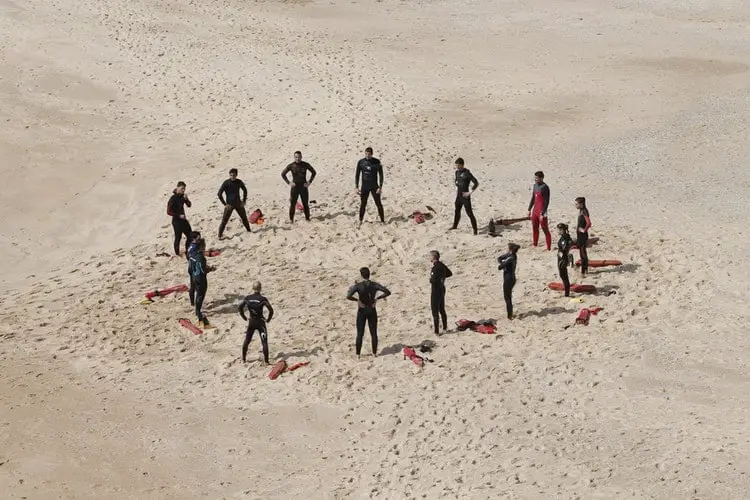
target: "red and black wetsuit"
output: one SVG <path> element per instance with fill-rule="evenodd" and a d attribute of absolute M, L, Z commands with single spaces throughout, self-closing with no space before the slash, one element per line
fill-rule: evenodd
<path fill-rule="evenodd" d="M 281 175 L 284 181 L 291 186 L 290 199 L 289 218 L 293 223 L 297 200 L 300 197 L 302 202 L 306 220 L 310 221 L 310 214 L 308 202 L 309 200 L 309 193 L 308 188 L 304 185 L 311 183 L 314 179 L 316 175 L 315 169 L 307 162 L 301 161 L 299 163 L 295 162 L 291 163 L 283 170 Z M 292 175 L 292 181 L 290 182 L 287 177 L 290 171 Z M 308 169 L 311 173 L 311 177 L 307 181 L 307 173 Z"/>
<path fill-rule="evenodd" d="M 185 198 L 183 194 L 177 194 L 175 189 L 168 202 L 168 214 L 172 216 L 172 224 L 174 232 L 174 249 L 175 255 L 179 255 L 180 241 L 184 233 L 186 241 L 185 246 L 186 251 L 185 253 L 186 259 L 188 258 L 187 251 L 191 242 L 190 237 L 192 230 L 190 225 L 186 218 L 185 213 L 184 206 L 192 207 L 190 200 Z"/>
<path fill-rule="evenodd" d="M 551 250 L 551 234 L 548 227 L 548 223 L 547 212 L 550 200 L 550 191 L 548 186 L 543 182 L 539 183 L 535 183 L 532 190 L 532 194 L 528 209 L 531 214 L 533 237 L 533 245 L 538 247 L 539 231 L 540 224 L 545 236 L 547 250 Z"/>
<path fill-rule="evenodd" d="M 377 158 L 372 157 L 370 158 L 363 158 L 357 163 L 355 177 L 355 187 L 359 188 L 360 174 L 362 178 L 361 203 L 359 213 L 359 221 L 363 221 L 364 216 L 368 199 L 371 194 L 377 208 L 380 221 L 384 223 L 384 212 L 379 191 L 382 188 L 384 175 L 381 163 Z"/>
<path fill-rule="evenodd" d="M 581 264 L 581 273 L 586 274 L 588 270 L 588 257 L 587 252 L 588 232 L 591 226 L 591 221 L 588 209 L 584 207 L 580 209 L 577 221 L 577 245 L 579 249 Z"/>

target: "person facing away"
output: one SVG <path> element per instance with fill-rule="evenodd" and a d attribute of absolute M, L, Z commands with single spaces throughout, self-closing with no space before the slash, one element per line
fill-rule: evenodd
<path fill-rule="evenodd" d="M 461 214 L 461 209 L 463 208 L 470 220 L 474 234 L 477 235 L 477 223 L 472 209 L 471 196 L 477 188 L 479 184 L 477 180 L 469 170 L 465 166 L 465 161 L 460 157 L 455 160 L 455 183 L 457 190 L 455 202 L 454 220 L 453 225 L 450 229 L 453 230 L 457 229 Z"/>
<path fill-rule="evenodd" d="M 360 268 L 360 274 L 363 280 L 350 287 L 347 293 L 347 300 L 358 301 L 358 307 L 356 319 L 357 336 L 356 339 L 356 354 L 359 359 L 360 357 L 364 334 L 365 324 L 368 326 L 371 337 L 373 357 L 377 357 L 378 336 L 377 331 L 377 327 L 378 319 L 376 307 L 376 302 L 389 296 L 391 293 L 387 288 L 376 282 L 370 280 L 370 270 L 366 267 Z M 377 292 L 381 292 L 381 296 L 376 296 Z M 353 298 L 356 293 L 357 298 Z"/>
<path fill-rule="evenodd" d="M 247 190 L 243 181 L 237 178 L 238 172 L 236 168 L 229 169 L 229 178 L 222 183 L 217 194 L 220 201 L 224 207 L 224 211 L 218 233 L 219 240 L 223 238 L 223 234 L 232 213 L 236 210 L 246 230 L 250 233 L 251 229 L 246 212 L 245 206 L 247 199 Z"/>
<path fill-rule="evenodd" d="M 172 218 L 172 225 L 174 232 L 174 249 L 175 255 L 180 256 L 180 244 L 183 234 L 186 240 L 185 244 L 186 260 L 187 258 L 187 251 L 191 242 L 191 237 L 192 229 L 186 217 L 184 206 L 191 207 L 191 203 L 186 193 L 186 182 L 179 181 L 172 195 L 168 201 L 167 212 Z"/>
<path fill-rule="evenodd" d="M 191 278 L 190 285 L 189 294 L 191 305 L 195 305 L 195 312 L 200 327 L 208 327 L 209 323 L 207 318 L 202 312 L 202 307 L 208 288 L 207 274 L 215 270 L 214 266 L 208 266 L 205 255 L 206 241 L 198 234 L 193 245 L 191 245 L 188 258 L 189 262 L 188 270 Z"/>
<path fill-rule="evenodd" d="M 557 263 L 558 271 L 564 287 L 566 297 L 570 297 L 570 282 L 567 268 L 570 264 L 570 250 L 573 244 L 573 241 L 569 233 L 569 228 L 567 224 L 559 223 L 557 226 L 558 232 L 560 237 L 557 244 Z"/>
<path fill-rule="evenodd" d="M 512 291 L 516 283 L 517 252 L 521 247 L 514 243 L 508 243 L 508 252 L 498 257 L 498 270 L 503 270 L 503 286 L 504 298 L 506 305 L 507 317 L 512 320 L 514 318 L 513 314 Z"/>
<path fill-rule="evenodd" d="M 588 262 L 587 245 L 589 237 L 589 233 L 588 232 L 592 224 L 591 223 L 590 215 L 586 205 L 586 201 L 585 197 L 579 197 L 575 199 L 575 205 L 579 212 L 577 220 L 577 246 L 579 250 L 581 263 L 581 273 L 582 277 L 585 277 L 588 271 Z"/>
<path fill-rule="evenodd" d="M 383 168 L 379 159 L 373 157 L 373 150 L 370 146 L 365 149 L 365 157 L 359 160 L 356 167 L 355 180 L 355 188 L 356 188 L 361 200 L 359 212 L 359 219 L 360 225 L 363 221 L 368 199 L 371 194 L 375 203 L 381 223 L 384 223 L 384 212 L 381 200 L 381 195 L 384 176 Z M 362 186 L 360 190 L 359 185 L 360 175 L 362 179 Z"/>
<path fill-rule="evenodd" d="M 265 364 L 269 364 L 269 350 L 266 324 L 272 320 L 274 311 L 268 299 L 261 294 L 262 284 L 256 281 L 252 287 L 253 293 L 245 297 L 243 301 L 239 306 L 239 313 L 243 320 L 248 321 L 245 339 L 242 348 L 242 362 L 246 363 L 247 350 L 256 330 L 259 334 L 262 345 L 264 360 Z M 263 313 L 264 308 L 268 310 L 268 317 L 264 318 Z M 245 315 L 245 308 L 248 312 L 248 316 Z"/>
<path fill-rule="evenodd" d="M 439 320 L 442 319 L 442 324 L 443 332 L 447 331 L 447 315 L 445 309 L 445 295 L 446 291 L 445 284 L 445 280 L 453 275 L 452 271 L 440 260 L 440 253 L 436 250 L 432 250 L 429 258 L 432 265 L 430 276 L 431 292 L 431 309 L 435 334 L 440 336 L 439 325 Z"/>
<path fill-rule="evenodd" d="M 299 150 L 294 153 L 294 161 L 285 167 L 281 175 L 285 183 L 291 186 L 290 193 L 290 198 L 289 219 L 293 224 L 297 201 L 300 197 L 301 199 L 306 220 L 310 221 L 309 200 L 309 192 L 308 188 L 316 176 L 316 171 L 309 163 L 302 161 L 302 154 Z M 292 176 L 291 183 L 287 177 L 290 172 Z M 311 175 L 307 180 L 307 172 L 310 171 Z"/>
<path fill-rule="evenodd" d="M 551 234 L 549 230 L 547 213 L 550 200 L 550 191 L 548 186 L 544 181 L 544 174 L 541 170 L 534 173 L 535 181 L 532 190 L 532 194 L 528 209 L 528 214 L 532 221 L 533 245 L 538 247 L 539 231 L 540 224 L 545 235 L 546 249 L 551 251 Z"/>

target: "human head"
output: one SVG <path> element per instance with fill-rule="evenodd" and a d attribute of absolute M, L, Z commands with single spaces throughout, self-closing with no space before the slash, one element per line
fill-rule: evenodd
<path fill-rule="evenodd" d="M 179 181 L 175 190 L 175 193 L 180 194 L 184 194 L 186 189 L 186 183 L 182 181 Z"/>
<path fill-rule="evenodd" d="M 238 170 L 235 168 L 233 168 L 229 170 L 229 175 L 231 179 L 236 179 L 236 178 L 238 174 Z"/>
<path fill-rule="evenodd" d="M 295 163 L 299 163 L 302 159 L 302 153 L 299 151 L 295 151 L 294 154 L 294 159 Z"/>
<path fill-rule="evenodd" d="M 370 272 L 369 268 L 365 267 L 361 267 L 363 268 L 360 268 L 360 274 L 363 279 L 368 280 L 370 277 Z"/>
<path fill-rule="evenodd" d="M 373 156 L 373 150 L 371 147 L 367 147 L 365 150 L 365 156 L 368 160 L 369 159 Z"/>
<path fill-rule="evenodd" d="M 566 234 L 568 233 L 569 229 L 568 225 L 563 223 L 560 223 L 556 225 L 559 232 L 561 235 Z"/>
<path fill-rule="evenodd" d="M 432 263 L 436 262 L 440 260 L 440 253 L 436 250 L 431 250 L 429 254 L 430 262 Z"/>
<path fill-rule="evenodd" d="M 513 254 L 517 253 L 520 248 L 520 245 L 514 243 L 510 243 L 508 244 L 508 248 Z"/>
<path fill-rule="evenodd" d="M 544 179 L 544 175 L 543 171 L 536 171 L 534 174 L 536 184 L 540 184 L 543 183 Z"/>
<path fill-rule="evenodd" d="M 456 169 L 460 169 L 464 168 L 464 159 L 460 157 L 455 160 L 455 167 Z"/>
<path fill-rule="evenodd" d="M 586 208 L 586 201 L 585 197 L 576 197 L 575 200 L 576 207 L 577 209 L 581 209 Z"/>
<path fill-rule="evenodd" d="M 262 288 L 261 282 L 257 281 L 255 281 L 252 285 L 252 290 L 256 293 L 260 293 Z"/>
<path fill-rule="evenodd" d="M 190 237 L 192 242 L 196 242 L 198 239 L 202 238 L 201 233 L 198 231 L 193 231 Z"/>
<path fill-rule="evenodd" d="M 206 245 L 205 239 L 202 238 L 202 236 L 198 236 L 194 241 L 200 251 L 204 253 Z"/>

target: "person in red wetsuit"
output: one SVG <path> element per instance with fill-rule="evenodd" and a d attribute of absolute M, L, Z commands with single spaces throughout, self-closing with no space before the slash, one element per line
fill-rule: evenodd
<path fill-rule="evenodd" d="M 551 244 L 552 240 L 548 225 L 547 212 L 550 200 L 550 190 L 546 183 L 544 183 L 544 174 L 541 170 L 534 173 L 535 179 L 535 183 L 532 189 L 532 194 L 528 209 L 530 217 L 532 221 L 533 241 L 533 246 L 538 246 L 539 232 L 540 225 L 545 235 L 546 249 L 551 251 Z"/>

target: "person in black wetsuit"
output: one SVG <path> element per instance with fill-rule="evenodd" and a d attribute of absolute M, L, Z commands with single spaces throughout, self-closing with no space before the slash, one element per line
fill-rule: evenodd
<path fill-rule="evenodd" d="M 587 244 L 589 235 L 588 232 L 591 226 L 591 221 L 589 212 L 586 206 L 586 201 L 585 197 L 579 197 L 575 199 L 576 208 L 578 209 L 579 213 L 577 220 L 577 245 L 579 250 L 581 263 L 581 271 L 582 277 L 585 277 L 588 271 L 588 265 Z"/>
<path fill-rule="evenodd" d="M 199 323 L 199 327 L 208 327 L 209 323 L 207 318 L 202 312 L 202 307 L 207 291 L 208 283 L 207 278 L 207 274 L 215 270 L 214 266 L 208 266 L 206 261 L 205 254 L 206 243 L 202 237 L 198 236 L 190 247 L 188 270 L 191 278 L 189 294 L 191 305 L 195 305 L 195 312 Z"/>
<path fill-rule="evenodd" d="M 364 334 L 365 324 L 367 324 L 371 335 L 373 357 L 377 357 L 378 336 L 377 333 L 377 323 L 378 319 L 376 307 L 376 301 L 388 297 L 391 293 L 387 288 L 374 281 L 370 281 L 370 270 L 366 267 L 360 268 L 360 275 L 364 280 L 350 287 L 347 293 L 347 300 L 358 301 L 358 307 L 356 323 L 357 330 L 356 345 L 356 354 L 358 358 L 360 357 Z M 376 297 L 377 291 L 381 292 L 381 295 Z M 359 298 L 353 298 L 356 293 Z"/>
<path fill-rule="evenodd" d="M 456 173 L 455 174 L 455 184 L 457 188 L 453 226 L 449 229 L 453 230 L 457 229 L 461 214 L 461 209 L 464 208 L 469 218 L 475 235 L 477 234 L 477 223 L 472 209 L 471 198 L 472 193 L 476 190 L 479 184 L 477 180 L 469 170 L 464 167 L 464 161 L 461 157 L 455 160 Z"/>
<path fill-rule="evenodd" d="M 224 207 L 224 211 L 218 233 L 219 240 L 223 238 L 223 234 L 227 224 L 233 212 L 236 210 L 244 226 L 249 233 L 251 230 L 245 208 L 247 197 L 247 190 L 243 181 L 237 178 L 238 172 L 236 168 L 229 169 L 229 178 L 223 182 L 217 194 L 218 197 Z M 241 191 L 242 197 L 239 196 Z"/>
<path fill-rule="evenodd" d="M 191 234 L 192 230 L 185 214 L 184 206 L 191 207 L 191 203 L 185 191 L 186 187 L 185 181 L 179 181 L 172 195 L 168 201 L 167 212 L 172 218 L 172 224 L 174 231 L 174 249 L 175 255 L 180 256 L 179 250 L 182 237 L 184 234 L 186 241 L 185 246 L 187 259 L 187 251 L 191 242 Z"/>
<path fill-rule="evenodd" d="M 514 243 L 508 243 L 509 252 L 498 257 L 498 270 L 503 270 L 503 289 L 506 306 L 507 315 L 508 319 L 513 320 L 512 290 L 516 283 L 516 279 L 517 253 L 521 246 Z"/>
<path fill-rule="evenodd" d="M 452 272 L 445 264 L 440 261 L 440 255 L 438 251 L 434 250 L 430 252 L 430 260 L 432 267 L 430 275 L 431 291 L 431 310 L 433 318 L 434 332 L 436 335 L 440 335 L 439 326 L 439 320 L 442 319 L 443 332 L 447 331 L 447 315 L 445 309 L 445 295 L 446 291 L 445 284 L 445 279 L 453 276 Z"/>
<path fill-rule="evenodd" d="M 266 364 L 269 364 L 269 352 L 266 323 L 271 322 L 274 311 L 267 298 L 261 295 L 261 282 L 255 282 L 252 287 L 254 293 L 245 297 L 239 308 L 239 313 L 243 320 L 248 321 L 245 339 L 242 348 L 242 362 L 246 363 L 247 350 L 255 332 L 259 333 L 262 345 L 264 360 Z M 263 312 L 264 307 L 268 309 L 268 317 L 264 319 Z M 245 316 L 244 308 L 248 309 L 249 318 Z"/>
<path fill-rule="evenodd" d="M 297 199 L 301 198 L 302 203 L 306 220 L 310 221 L 310 214 L 308 202 L 309 196 L 308 186 L 312 183 L 316 176 L 316 171 L 309 163 L 302 161 L 302 155 L 300 151 L 294 152 L 294 162 L 286 166 L 281 175 L 284 181 L 291 186 L 290 197 L 289 219 L 293 224 L 296 208 Z M 290 182 L 287 177 L 290 171 L 292 175 L 292 181 Z M 309 170 L 311 174 L 309 181 L 307 178 L 307 171 Z"/>
<path fill-rule="evenodd" d="M 560 237 L 557 244 L 557 265 L 560 277 L 563 283 L 566 297 L 570 297 L 570 282 L 567 269 L 570 264 L 570 250 L 573 244 L 573 241 L 569 233 L 568 225 L 560 222 L 557 226 Z"/>
<path fill-rule="evenodd" d="M 369 196 L 372 195 L 374 201 L 376 205 L 378 213 L 381 223 L 384 223 L 384 212 L 381 200 L 381 194 L 384 176 L 383 168 L 379 159 L 373 157 L 373 151 L 371 147 L 365 148 L 365 158 L 359 160 L 356 167 L 355 180 L 355 187 L 361 198 L 361 202 L 359 212 L 359 219 L 360 225 L 363 221 L 365 212 Z M 360 174 L 362 178 L 362 189 L 359 188 Z"/>

